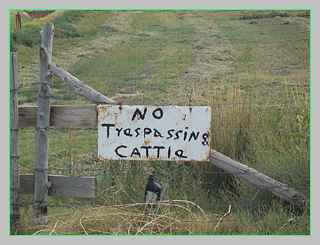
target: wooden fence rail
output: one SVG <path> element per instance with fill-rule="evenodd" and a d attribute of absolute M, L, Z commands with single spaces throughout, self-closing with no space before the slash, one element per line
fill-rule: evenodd
<path fill-rule="evenodd" d="M 64 105 L 63 106 L 59 105 L 52 105 L 50 111 L 50 117 L 49 121 L 51 126 L 62 127 L 70 127 L 91 126 L 96 127 L 97 123 L 97 112 L 96 105 Z M 36 126 L 37 118 L 37 106 L 19 106 L 19 127 L 25 127 Z"/>
<path fill-rule="evenodd" d="M 97 181 L 95 177 L 74 177 L 54 175 L 48 175 L 48 181 L 51 184 L 48 190 L 48 196 L 70 197 L 93 198 L 97 197 Z M 20 175 L 21 190 L 21 194 L 34 195 L 33 184 L 33 175 L 24 175 Z"/>

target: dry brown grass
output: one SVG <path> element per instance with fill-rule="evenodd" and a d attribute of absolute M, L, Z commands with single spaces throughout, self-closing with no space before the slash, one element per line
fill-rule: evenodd
<path fill-rule="evenodd" d="M 35 235 L 193 235 L 214 234 L 231 210 L 224 214 L 211 214 L 207 215 L 201 208 L 194 203 L 186 200 L 173 200 L 169 201 L 161 201 L 158 214 L 155 207 L 149 206 L 144 203 L 125 204 L 119 205 L 93 207 L 91 206 L 75 209 L 70 212 L 48 215 L 49 221 L 48 225 L 34 228 L 31 220 L 22 220 L 25 233 Z"/>
<path fill-rule="evenodd" d="M 237 83 L 217 84 L 211 85 L 207 83 L 203 86 L 198 86 L 192 83 L 188 89 L 188 91 L 182 82 L 178 89 L 170 91 L 168 98 L 172 104 L 195 105 L 204 105 L 211 106 L 212 110 L 212 117 L 211 121 L 212 125 L 212 148 L 231 157 L 237 157 L 244 149 L 248 140 L 246 132 L 241 129 L 253 127 L 256 122 L 254 115 L 254 100 L 250 94 L 244 90 L 241 85 Z"/>

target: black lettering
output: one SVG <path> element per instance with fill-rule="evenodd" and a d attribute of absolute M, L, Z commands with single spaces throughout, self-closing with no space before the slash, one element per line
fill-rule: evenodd
<path fill-rule="evenodd" d="M 122 155 L 118 152 L 119 148 L 127 148 L 127 146 L 123 145 L 118 146 L 115 150 L 115 152 L 119 157 L 126 158 L 127 156 Z"/>
<path fill-rule="evenodd" d="M 171 146 L 169 146 L 168 151 L 168 157 L 170 160 L 171 154 Z"/>
<path fill-rule="evenodd" d="M 157 159 L 159 159 L 160 155 L 160 151 L 161 149 L 165 149 L 165 147 L 163 146 L 154 146 L 153 149 L 157 149 Z"/>
<path fill-rule="evenodd" d="M 156 119 L 161 119 L 163 116 L 163 110 L 160 108 L 155 109 L 152 113 L 153 117 Z M 156 115 L 156 112 L 159 112 L 160 114 L 161 115 Z"/>
<path fill-rule="evenodd" d="M 173 135 L 174 134 L 170 133 L 176 131 L 173 129 L 171 129 L 167 131 L 168 135 L 170 136 L 165 139 L 169 139 L 173 137 Z"/>
<path fill-rule="evenodd" d="M 187 138 L 187 136 L 188 132 L 186 131 L 184 132 L 184 136 L 183 140 L 185 141 Z M 185 129 L 188 129 L 188 127 L 185 127 Z"/>
<path fill-rule="evenodd" d="M 175 151 L 175 155 L 181 158 L 187 158 L 187 156 L 183 155 L 184 151 L 180 149 L 180 150 Z"/>
<path fill-rule="evenodd" d="M 148 159 L 149 156 L 149 149 L 153 148 L 151 147 L 153 146 L 142 146 L 139 148 L 145 149 L 146 150 L 146 154 L 145 154 Z"/>
<path fill-rule="evenodd" d="M 197 132 L 196 135 L 194 131 L 191 132 L 188 142 L 189 140 L 189 143 L 192 139 L 193 137 L 195 141 L 196 139 L 197 141 L 198 136 L 199 138 L 199 133 L 201 132 Z"/>
<path fill-rule="evenodd" d="M 123 128 L 118 129 L 120 128 L 115 128 L 118 133 L 117 136 L 120 137 L 120 132 L 121 132 Z"/>
<path fill-rule="evenodd" d="M 154 137 L 159 137 L 163 138 L 163 137 L 160 132 L 156 129 L 154 129 Z"/>
<path fill-rule="evenodd" d="M 107 138 L 109 138 L 110 134 L 110 130 L 109 132 L 110 127 L 114 127 L 116 125 L 114 124 L 107 124 L 103 123 L 102 126 L 103 127 L 107 127 Z"/>
<path fill-rule="evenodd" d="M 137 137 L 141 134 L 138 132 L 141 128 L 140 127 L 135 129 L 136 134 L 136 138 Z"/>
<path fill-rule="evenodd" d="M 178 130 L 175 135 L 177 136 L 172 140 L 180 139 L 179 138 L 179 134 L 183 132 L 182 130 Z"/>
<path fill-rule="evenodd" d="M 132 129 L 128 128 L 124 130 L 124 135 L 131 137 L 134 135 L 131 134 L 131 130 Z"/>
<path fill-rule="evenodd" d="M 131 154 L 131 158 L 133 155 L 139 155 L 137 156 L 141 157 L 141 155 L 138 149 L 136 148 L 138 147 L 135 147 L 132 152 Z"/>
<path fill-rule="evenodd" d="M 202 136 L 203 142 L 202 140 L 202 145 L 205 146 L 209 144 L 208 140 L 209 138 L 209 134 L 208 133 L 204 133 Z"/>
<path fill-rule="evenodd" d="M 142 113 L 140 110 L 140 109 L 137 108 L 134 113 L 132 117 L 132 122 L 135 118 L 136 116 L 138 119 L 139 121 L 139 119 L 144 120 L 147 110 L 147 106 L 146 108 L 145 106 L 143 114 Z"/>
<path fill-rule="evenodd" d="M 152 130 L 151 129 L 146 127 L 145 129 L 144 127 L 144 139 L 145 137 L 145 136 L 151 134 L 152 132 Z"/>

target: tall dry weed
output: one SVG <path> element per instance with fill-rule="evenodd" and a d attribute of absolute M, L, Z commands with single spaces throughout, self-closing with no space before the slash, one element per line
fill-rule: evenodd
<path fill-rule="evenodd" d="M 240 160 L 250 143 L 250 131 L 245 129 L 253 128 L 254 114 L 253 109 L 252 96 L 237 83 L 231 82 L 232 83 L 213 84 L 209 82 L 201 82 L 199 81 L 187 86 L 183 83 L 175 89 L 169 92 L 168 96 L 171 100 L 171 104 L 188 105 L 201 105 L 210 106 L 212 110 L 211 129 L 211 148 L 220 152 L 233 159 Z M 221 172 L 221 170 L 216 168 L 209 164 L 203 163 L 194 165 L 194 170 L 200 172 L 212 172 L 212 174 L 207 173 L 204 175 L 199 174 L 198 178 L 200 179 L 201 185 L 209 191 L 216 190 L 223 187 L 223 190 L 227 189 L 233 192 L 237 192 L 236 188 L 237 182 L 233 176 L 225 173 L 218 174 L 214 172 Z"/>

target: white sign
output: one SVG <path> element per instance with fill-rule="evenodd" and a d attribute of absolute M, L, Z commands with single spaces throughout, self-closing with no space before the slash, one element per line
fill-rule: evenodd
<path fill-rule="evenodd" d="M 210 139 L 211 108 L 206 106 L 146 106 L 108 105 L 98 105 L 98 158 L 112 160 L 154 160 L 177 161 L 209 161 Z"/>

